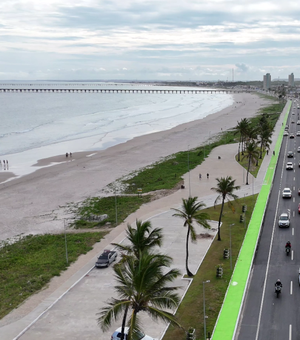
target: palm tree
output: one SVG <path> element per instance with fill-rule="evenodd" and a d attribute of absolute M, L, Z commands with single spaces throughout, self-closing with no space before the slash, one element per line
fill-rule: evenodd
<path fill-rule="evenodd" d="M 217 187 L 210 188 L 219 194 L 216 199 L 214 203 L 214 206 L 221 198 L 222 200 L 221 209 L 219 217 L 218 228 L 218 240 L 221 241 L 220 228 L 224 205 L 226 198 L 228 201 L 228 205 L 232 205 L 230 198 L 235 199 L 239 197 L 232 192 L 235 190 L 239 190 L 241 186 L 236 186 L 235 184 L 235 180 L 233 180 L 231 176 L 227 176 L 226 178 L 222 177 L 220 178 L 216 178 L 217 182 Z"/>
<path fill-rule="evenodd" d="M 152 231 L 152 226 L 150 221 L 143 222 L 139 220 L 136 220 L 136 228 L 131 227 L 128 223 L 127 227 L 126 234 L 128 240 L 130 241 L 130 245 L 123 245 L 115 243 L 111 244 L 115 246 L 120 250 L 126 252 L 127 255 L 134 255 L 138 259 L 141 252 L 148 251 L 152 248 L 156 246 L 161 246 L 163 237 L 162 232 L 162 228 L 154 228 Z"/>
<path fill-rule="evenodd" d="M 129 257 L 127 261 L 118 266 L 114 266 L 115 277 L 117 281 L 115 288 L 119 296 L 118 299 L 113 298 L 108 302 L 108 306 L 101 309 L 98 320 L 98 323 L 103 331 L 107 331 L 113 321 L 117 320 L 119 316 L 123 314 L 123 323 L 125 326 L 126 315 L 129 310 L 131 311 L 129 319 L 127 324 L 129 328 L 127 339 L 132 340 L 136 339 L 137 332 L 141 331 L 139 322 L 138 313 L 142 311 L 148 313 L 149 316 L 155 320 L 159 319 L 177 326 L 181 327 L 172 313 L 166 310 L 173 310 L 178 306 L 180 299 L 176 291 L 179 287 L 169 286 L 180 274 L 179 270 L 173 269 L 166 272 L 166 268 L 171 265 L 171 258 L 167 256 L 157 256 L 148 252 L 140 253 L 140 258 L 137 260 L 134 256 Z"/>
<path fill-rule="evenodd" d="M 272 142 L 271 135 L 272 137 L 272 131 L 269 126 L 264 126 L 260 132 L 259 131 L 260 145 L 260 153 L 259 158 L 262 159 L 263 148 L 264 149 L 269 149 L 270 145 Z"/>
<path fill-rule="evenodd" d="M 188 259 L 189 255 L 188 246 L 189 237 L 191 237 L 192 242 L 196 240 L 196 234 L 195 230 L 193 226 L 193 221 L 200 225 L 206 228 L 210 229 L 210 225 L 208 224 L 207 219 L 209 219 L 209 215 L 199 211 L 206 205 L 202 202 L 197 202 L 197 197 L 190 197 L 187 199 L 182 199 L 183 203 L 182 205 L 182 209 L 174 209 L 177 213 L 173 214 L 173 216 L 179 217 L 185 220 L 183 226 L 186 227 L 187 225 L 186 248 L 186 271 L 188 276 L 191 277 L 193 276 L 188 267 Z"/>
<path fill-rule="evenodd" d="M 257 160 L 258 160 L 259 156 L 258 146 L 256 141 L 252 140 L 253 141 L 248 142 L 246 146 L 245 153 L 244 157 L 241 159 L 248 158 L 248 163 L 246 181 L 246 185 L 250 184 L 249 183 L 248 180 L 248 176 L 250 171 L 250 167 L 251 163 L 254 164 L 256 164 Z"/>
<path fill-rule="evenodd" d="M 238 152 L 238 161 L 240 161 L 240 150 L 242 147 L 242 153 L 243 151 L 243 144 L 245 139 L 246 133 L 249 127 L 249 120 L 246 118 L 242 118 L 240 122 L 238 122 L 237 126 L 234 128 L 237 130 L 236 133 L 239 133 L 240 137 L 239 139 Z"/>

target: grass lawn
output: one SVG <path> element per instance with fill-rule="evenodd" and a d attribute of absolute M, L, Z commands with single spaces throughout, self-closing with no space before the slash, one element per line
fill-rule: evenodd
<path fill-rule="evenodd" d="M 52 277 L 59 276 L 61 272 L 67 269 L 65 243 L 65 238 L 64 234 L 58 235 L 29 235 L 12 244 L 2 242 L 0 250 L 0 319 L 16 308 L 30 296 L 45 287 Z M 96 242 L 99 242 L 104 236 L 105 232 L 88 232 L 90 233 L 71 234 L 67 234 L 67 240 L 68 258 L 69 264 L 76 261 L 79 256 L 88 252 Z"/>
<path fill-rule="evenodd" d="M 193 278 L 193 281 L 182 302 L 176 314 L 177 319 L 186 330 L 190 327 L 196 328 L 196 339 L 204 339 L 203 306 L 203 282 L 209 280 L 211 282 L 205 284 L 205 294 L 206 314 L 208 318 L 206 320 L 206 331 L 212 333 L 215 324 L 226 293 L 227 288 L 233 271 L 230 267 L 230 259 L 223 259 L 223 250 L 230 247 L 230 225 L 234 223 L 231 229 L 232 257 L 232 268 L 234 268 L 247 228 L 255 203 L 257 195 L 241 198 L 234 202 L 235 209 L 235 213 L 225 204 L 222 220 L 221 235 L 221 241 L 218 241 L 216 236 L 211 246 L 198 271 Z M 163 340 L 186 340 L 186 334 L 180 329 L 170 326 Z M 203 210 L 203 212 L 207 212 L 212 220 L 218 220 L 221 205 Z M 247 205 L 245 224 L 239 222 L 243 204 Z M 222 265 L 224 274 L 222 278 L 216 278 L 216 269 L 218 265 Z"/>

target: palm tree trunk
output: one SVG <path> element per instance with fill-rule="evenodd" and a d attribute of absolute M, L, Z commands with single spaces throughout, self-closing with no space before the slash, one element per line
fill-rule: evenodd
<path fill-rule="evenodd" d="M 249 173 L 251 160 L 249 156 L 248 166 L 246 180 L 246 185 L 249 185 L 248 181 L 248 177 Z"/>
<path fill-rule="evenodd" d="M 120 340 L 124 340 L 125 336 L 124 332 L 125 328 L 127 315 L 128 311 L 129 305 L 127 305 L 123 316 L 121 330 L 121 336 Z"/>
<path fill-rule="evenodd" d="M 223 196 L 222 202 L 220 214 L 219 218 L 218 227 L 218 241 L 221 241 L 220 229 L 222 216 L 224 205 L 225 198 Z"/>
<path fill-rule="evenodd" d="M 189 258 L 188 244 L 190 231 L 190 227 L 188 224 L 188 228 L 186 240 L 186 271 L 188 276 L 190 277 L 194 276 L 193 275 L 190 271 L 188 267 L 188 256 Z"/>
<path fill-rule="evenodd" d="M 240 137 L 238 147 L 238 162 L 240 162 L 240 156 L 241 142 L 241 135 Z"/>

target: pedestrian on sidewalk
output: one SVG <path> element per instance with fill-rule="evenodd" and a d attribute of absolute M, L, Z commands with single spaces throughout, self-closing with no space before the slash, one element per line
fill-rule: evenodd
<path fill-rule="evenodd" d="M 201 173 L 200 172 L 199 177 L 200 181 L 202 177 Z"/>
<path fill-rule="evenodd" d="M 209 173 L 207 173 L 207 179 L 209 179 Z"/>

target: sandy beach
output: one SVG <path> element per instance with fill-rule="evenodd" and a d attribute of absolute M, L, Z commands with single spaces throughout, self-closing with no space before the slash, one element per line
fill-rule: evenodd
<path fill-rule="evenodd" d="M 22 234 L 50 233 L 63 231 L 64 225 L 62 220 L 68 216 L 65 208 L 69 202 L 78 202 L 90 196 L 97 196 L 110 183 L 123 176 L 157 161 L 173 153 L 196 147 L 215 137 L 221 132 L 234 127 L 241 118 L 248 118 L 256 114 L 262 106 L 266 105 L 267 101 L 254 94 L 248 93 L 234 94 L 235 104 L 217 113 L 210 115 L 203 119 L 178 126 L 172 129 L 135 138 L 127 142 L 102 151 L 73 153 L 72 158 L 66 158 L 65 153 L 49 159 L 40 160 L 37 165 L 46 167 L 26 176 L 3 183 L 11 174 L 7 172 L 0 172 L 0 210 L 1 214 L 0 229 L 0 239 L 4 240 Z M 47 166 L 53 163 L 57 165 Z"/>

